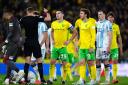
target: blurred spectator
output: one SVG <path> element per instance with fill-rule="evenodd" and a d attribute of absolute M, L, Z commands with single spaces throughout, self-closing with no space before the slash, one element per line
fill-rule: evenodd
<path fill-rule="evenodd" d="M 128 26 L 123 33 L 122 31 L 122 37 L 123 45 L 123 49 L 124 51 L 128 50 Z"/>

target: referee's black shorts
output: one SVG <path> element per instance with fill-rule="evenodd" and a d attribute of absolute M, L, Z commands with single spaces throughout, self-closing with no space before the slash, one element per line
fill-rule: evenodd
<path fill-rule="evenodd" d="M 31 41 L 27 41 L 29 42 L 25 42 L 24 45 L 24 53 L 25 57 L 30 56 L 32 55 L 33 52 L 33 55 L 35 58 L 40 58 L 42 56 L 41 53 L 41 48 L 38 41 L 33 41 L 35 42 Z"/>

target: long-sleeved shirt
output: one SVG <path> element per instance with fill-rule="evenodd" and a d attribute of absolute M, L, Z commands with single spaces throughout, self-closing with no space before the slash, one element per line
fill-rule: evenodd
<path fill-rule="evenodd" d="M 4 23 L 4 30 L 6 37 L 5 35 L 5 40 L 7 40 L 9 42 L 19 43 L 21 38 L 21 28 L 19 23 L 17 19 L 18 18 L 13 17 L 9 20 L 11 21 L 5 22 Z"/>

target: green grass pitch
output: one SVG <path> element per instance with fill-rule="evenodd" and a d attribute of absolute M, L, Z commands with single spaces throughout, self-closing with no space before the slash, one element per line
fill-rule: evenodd
<path fill-rule="evenodd" d="M 117 84 L 109 84 L 112 85 L 128 85 L 128 77 L 118 77 L 119 83 Z M 79 78 L 75 76 L 73 77 L 74 79 L 75 80 L 71 81 L 67 78 L 66 85 L 74 85 L 72 83 L 76 82 Z M 55 81 L 54 80 L 53 85 L 62 85 L 61 82 L 61 77 L 59 75 L 57 78 L 57 81 Z M 0 75 L 0 85 L 5 85 L 3 83 L 5 75 Z M 102 76 L 101 81 L 101 83 L 104 82 L 104 78 Z M 48 78 L 48 76 L 45 76 L 46 81 Z M 89 80 L 87 77 L 87 82 L 88 84 Z M 15 84 L 10 84 L 13 85 Z M 17 83 L 17 85 L 18 85 L 18 84 Z"/>

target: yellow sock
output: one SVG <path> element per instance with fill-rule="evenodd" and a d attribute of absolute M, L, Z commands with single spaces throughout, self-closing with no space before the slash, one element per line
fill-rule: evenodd
<path fill-rule="evenodd" d="M 89 78 L 91 79 L 92 78 L 91 73 L 91 68 L 88 64 L 87 69 L 89 73 Z"/>
<path fill-rule="evenodd" d="M 90 65 L 90 71 L 91 79 L 94 80 L 96 79 L 96 65 L 92 65 L 91 67 Z"/>
<path fill-rule="evenodd" d="M 61 68 L 61 77 L 63 77 L 63 66 L 61 66 L 60 70 Z"/>
<path fill-rule="evenodd" d="M 76 67 L 75 71 L 80 75 L 79 72 L 80 67 L 78 67 L 80 66 Z"/>
<path fill-rule="evenodd" d="M 55 65 L 51 64 L 50 67 L 50 73 L 49 78 L 53 79 L 54 77 L 55 69 Z"/>
<path fill-rule="evenodd" d="M 79 70 L 80 78 L 80 79 L 84 79 L 83 80 L 87 77 L 85 75 L 86 73 L 86 65 L 81 65 Z"/>
<path fill-rule="evenodd" d="M 113 76 L 113 80 L 116 80 L 118 67 L 117 64 L 113 64 L 112 66 Z"/>
<path fill-rule="evenodd" d="M 70 80 L 73 81 L 72 73 L 71 68 L 71 64 L 69 63 L 67 63 L 67 76 L 69 76 Z"/>
<path fill-rule="evenodd" d="M 62 69 L 62 76 L 63 74 L 62 79 L 64 81 L 65 81 L 67 76 L 67 66 L 63 66 Z"/>

